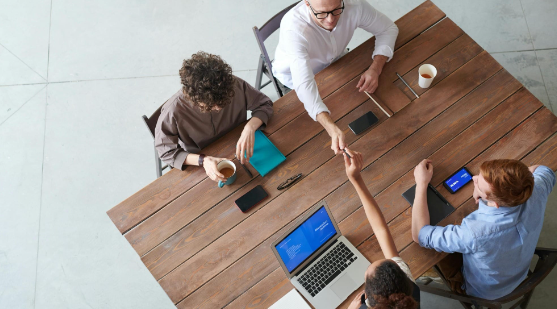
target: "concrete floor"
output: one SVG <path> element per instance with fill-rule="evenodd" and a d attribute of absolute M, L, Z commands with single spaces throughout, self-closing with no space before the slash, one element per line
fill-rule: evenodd
<path fill-rule="evenodd" d="M 200 50 L 218 54 L 230 63 L 237 75 L 253 83 L 259 52 L 251 30 L 254 25 L 260 25 L 294 0 L 135 1 L 115 0 L 84 1 L 68 0 L 0 0 L 0 308 L 173 308 L 173 304 L 105 214 L 107 210 L 154 180 L 152 140 L 140 119 L 143 114 L 149 115 L 179 88 L 180 82 L 177 73 L 183 59 Z M 557 109 L 557 0 L 436 0 L 436 4 L 474 39 L 495 57 L 554 113 Z M 557 247 L 557 195 L 553 192 L 540 239 L 541 246 Z M 557 270 L 537 290 L 530 308 L 553 308 L 557 300 Z M 423 1 L 418 0 L 369 0 L 375 6 L 395 21 Z M 422 308 L 459 308 L 456 304 L 424 294 Z M 371 36 L 359 30 L 349 47 L 353 48 Z M 267 48 L 274 51 L 275 37 Z M 266 91 L 275 99 L 270 87 Z"/>

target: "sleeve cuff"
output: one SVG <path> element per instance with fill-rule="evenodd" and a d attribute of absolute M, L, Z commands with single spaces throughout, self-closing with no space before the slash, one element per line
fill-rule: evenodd
<path fill-rule="evenodd" d="M 173 162 L 172 167 L 178 169 L 183 170 L 181 171 L 185 170 L 185 168 L 184 163 L 189 153 L 185 151 L 180 151 L 176 156 Z"/>
<path fill-rule="evenodd" d="M 317 118 L 317 115 L 323 112 L 325 112 L 329 114 L 330 116 L 330 112 L 326 105 L 323 103 L 322 103 L 317 107 L 315 112 L 309 114 L 311 118 L 315 121 L 317 121 L 316 116 Z"/>
<path fill-rule="evenodd" d="M 419 243 L 420 246 L 428 249 L 432 249 L 431 242 L 431 236 L 435 227 L 430 225 L 427 225 L 423 226 L 419 233 L 418 237 Z"/>
<path fill-rule="evenodd" d="M 256 112 L 252 112 L 252 118 L 255 117 L 256 117 L 262 121 L 263 123 L 260 128 L 260 129 L 264 129 L 265 128 L 267 124 L 269 119 L 269 115 L 266 113 L 262 111 L 254 111 Z"/>
<path fill-rule="evenodd" d="M 377 55 L 382 55 L 388 57 L 387 63 L 388 62 L 392 59 L 392 58 L 394 54 L 393 50 L 387 45 L 382 45 L 380 46 L 376 46 L 374 51 L 372 55 L 372 59 Z"/>

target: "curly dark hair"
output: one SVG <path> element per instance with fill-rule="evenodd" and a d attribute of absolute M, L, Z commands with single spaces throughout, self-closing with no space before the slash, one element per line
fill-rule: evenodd
<path fill-rule="evenodd" d="M 385 261 L 376 267 L 374 275 L 366 277 L 365 288 L 365 292 L 368 298 L 369 304 L 375 309 L 414 309 L 418 307 L 417 302 L 412 298 L 413 285 L 404 272 L 394 261 Z"/>
<path fill-rule="evenodd" d="M 195 106 L 206 112 L 211 111 L 214 107 L 223 108 L 231 102 L 231 99 L 234 95 L 234 83 L 235 79 L 232 73 L 232 68 L 219 56 L 200 51 L 192 55 L 190 59 L 184 60 L 182 67 L 179 71 L 184 94 L 192 101 Z"/>

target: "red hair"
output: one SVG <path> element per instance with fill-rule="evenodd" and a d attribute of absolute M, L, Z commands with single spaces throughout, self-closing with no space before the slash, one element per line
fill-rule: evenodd
<path fill-rule="evenodd" d="M 532 174 L 526 165 L 519 160 L 501 159 L 497 160 L 487 161 L 482 164 L 480 168 L 480 172 L 486 181 L 491 187 L 491 192 L 487 193 L 487 199 L 495 202 L 501 206 L 517 206 L 526 202 L 531 196 L 534 186 L 534 179 Z"/>

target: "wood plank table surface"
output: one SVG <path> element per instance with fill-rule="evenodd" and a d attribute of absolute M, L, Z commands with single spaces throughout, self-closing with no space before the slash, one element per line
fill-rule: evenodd
<path fill-rule="evenodd" d="M 399 31 L 393 59 L 385 65 L 374 98 L 394 113 L 390 119 L 363 93 L 359 93 L 355 87 L 362 73 L 370 66 L 375 39 L 370 39 L 316 75 L 316 82 L 333 119 L 345 133 L 349 148 L 364 153 L 363 179 L 380 206 L 402 257 L 417 277 L 443 258 L 445 254 L 422 248 L 411 239 L 411 209 L 401 194 L 414 185 L 413 168 L 425 157 L 433 160 L 434 174 L 431 182 L 457 210 L 439 224 L 459 224 L 461 219 L 477 208 L 472 198 L 472 186 L 467 186 L 456 194 L 449 194 L 440 183 L 463 165 L 476 174 L 482 161 L 499 158 L 516 158 L 529 165 L 542 164 L 557 170 L 557 118 L 497 62 L 429 0 L 396 21 Z M 343 234 L 371 261 L 383 257 L 357 195 L 345 174 L 342 156 L 335 156 L 330 149 L 330 138 L 320 125 L 309 117 L 294 91 L 274 102 L 274 115 L 264 132 L 288 159 L 264 178 L 250 167 L 254 177 L 250 178 L 242 168 L 237 169 L 237 180 L 233 185 L 220 188 L 206 176 L 202 168 L 190 167 L 183 171 L 173 169 L 106 213 L 140 256 L 145 265 L 178 308 L 267 308 L 293 288 L 271 251 L 270 244 L 312 206 L 322 200 L 327 202 Z M 209 155 L 231 158 L 243 126 L 230 132 L 202 151 Z M 269 194 L 269 198 L 247 213 L 242 213 L 233 202 L 257 185 L 262 185 Z M 380 122 L 356 137 L 347 125 L 371 109 Z M 418 67 L 425 62 L 434 65 L 439 71 L 431 87 L 425 90 L 418 86 Z M 277 185 L 299 172 L 304 177 L 286 190 L 278 191 Z M 396 76 L 400 74 L 421 97 L 416 98 Z M 352 296 L 340 306 L 346 309 Z"/>

